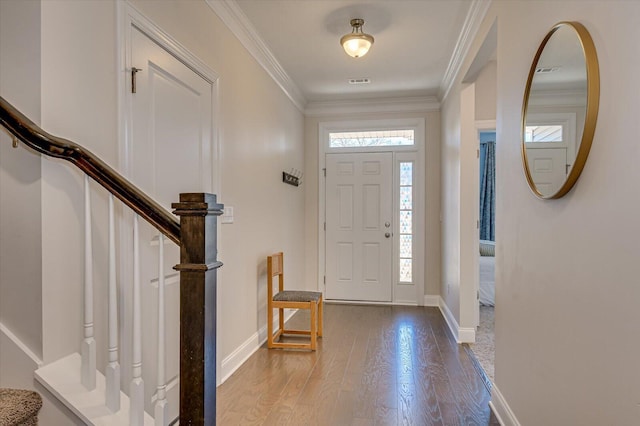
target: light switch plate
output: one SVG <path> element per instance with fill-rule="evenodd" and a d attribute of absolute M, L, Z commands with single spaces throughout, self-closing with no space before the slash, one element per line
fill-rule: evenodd
<path fill-rule="evenodd" d="M 221 224 L 230 224 L 234 223 L 234 208 L 230 206 L 226 206 L 228 207 L 224 207 L 222 216 L 221 217 Z"/>

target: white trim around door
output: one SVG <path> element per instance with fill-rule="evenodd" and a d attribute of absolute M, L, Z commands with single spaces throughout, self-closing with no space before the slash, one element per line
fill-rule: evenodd
<path fill-rule="evenodd" d="M 319 148 L 318 229 L 318 290 L 325 292 L 326 236 L 325 232 L 326 214 L 326 184 L 325 180 L 326 164 L 326 153 L 352 153 L 393 152 L 393 229 L 392 280 L 392 297 L 390 303 L 401 305 L 423 305 L 425 286 L 424 280 L 425 210 L 425 157 L 425 118 L 409 118 L 407 119 L 370 120 L 326 122 L 319 123 L 318 144 Z M 399 164 L 411 162 L 413 166 L 413 203 L 412 258 L 413 262 L 411 282 L 401 282 L 400 278 L 399 231 L 400 199 L 399 195 L 400 185 Z M 383 131 L 401 129 L 414 131 L 414 145 L 386 146 L 347 148 L 331 148 L 329 144 L 329 134 L 334 132 Z"/>
<path fill-rule="evenodd" d="M 131 71 L 132 67 L 132 32 L 136 30 L 144 34 L 156 44 L 203 79 L 211 84 L 211 148 L 207 156 L 209 160 L 207 165 L 210 169 L 211 182 L 203 182 L 203 187 L 209 189 L 221 199 L 222 188 L 221 155 L 219 137 L 219 75 L 187 48 L 125 0 L 118 0 L 116 4 L 117 22 L 117 39 L 118 53 L 117 57 L 118 119 L 118 170 L 130 180 L 133 176 L 132 137 Z M 119 211 L 119 233 L 121 242 L 129 241 L 131 233 L 130 211 Z M 132 270 L 130 249 L 125 243 L 119 255 L 121 264 L 120 274 Z M 129 355 L 127 349 L 128 336 L 124 335 L 121 339 L 124 343 L 121 352 L 121 365 L 127 365 Z M 218 297 L 217 317 L 218 331 L 221 323 L 220 297 Z M 217 371 L 221 371 L 220 351 L 216 358 Z M 121 293 L 118 304 L 125 309 L 125 302 Z M 222 230 L 218 228 L 217 240 L 220 245 Z M 118 282 L 127 282 L 128 277 L 120 276 Z M 217 384 L 220 384 L 221 375 L 217 376 Z M 121 323 L 125 314 L 121 313 Z M 176 194 L 176 203 L 180 194 Z M 217 282 L 220 284 L 220 275 Z"/>

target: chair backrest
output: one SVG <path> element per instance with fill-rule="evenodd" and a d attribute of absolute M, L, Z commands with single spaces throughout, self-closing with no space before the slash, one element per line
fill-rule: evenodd
<path fill-rule="evenodd" d="M 278 291 L 283 291 L 284 278 L 283 267 L 283 252 L 279 252 L 271 255 L 267 257 L 267 284 L 268 300 L 272 300 L 273 296 L 273 277 L 278 276 Z"/>

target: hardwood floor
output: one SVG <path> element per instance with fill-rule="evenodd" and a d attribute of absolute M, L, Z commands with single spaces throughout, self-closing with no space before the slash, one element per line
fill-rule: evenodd
<path fill-rule="evenodd" d="M 467 352 L 455 342 L 438 308 L 340 305 L 325 304 L 324 337 L 318 340 L 318 350 L 314 352 L 261 348 L 218 389 L 217 425 L 320 425 L 324 426 L 361 425 L 499 425 L 491 414 L 488 404 L 490 397 Z M 299 312 L 289 321 L 292 326 L 301 327 L 308 326 L 308 312 Z"/>

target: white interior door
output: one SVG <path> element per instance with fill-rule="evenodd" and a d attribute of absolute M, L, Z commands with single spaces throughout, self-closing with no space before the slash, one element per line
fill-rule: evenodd
<path fill-rule="evenodd" d="M 542 194 L 549 195 L 557 192 L 565 181 L 567 174 L 567 148 L 538 148 L 539 143 L 527 143 L 526 145 L 529 170 L 532 178 L 538 189 Z"/>
<path fill-rule="evenodd" d="M 326 154 L 326 299 L 391 302 L 392 298 L 392 234 L 393 230 L 392 189 L 392 152 L 372 153 Z"/>
<path fill-rule="evenodd" d="M 173 202 L 178 202 L 180 192 L 212 192 L 212 83 L 206 80 L 136 29 L 132 27 L 131 66 L 140 69 L 136 75 L 136 93 L 131 93 L 132 140 L 129 148 L 132 180 L 169 211 Z M 141 221 L 140 238 L 142 319 L 143 333 L 143 378 L 145 382 L 145 403 L 147 411 L 152 412 L 153 397 L 156 389 L 157 354 L 158 246 L 157 240 L 158 232 Z M 170 418 L 177 416 L 179 393 L 179 274 L 171 268 L 179 262 L 179 247 L 166 239 L 164 260 L 166 321 L 166 361 L 165 376 L 169 384 L 167 396 L 169 402 Z"/>

